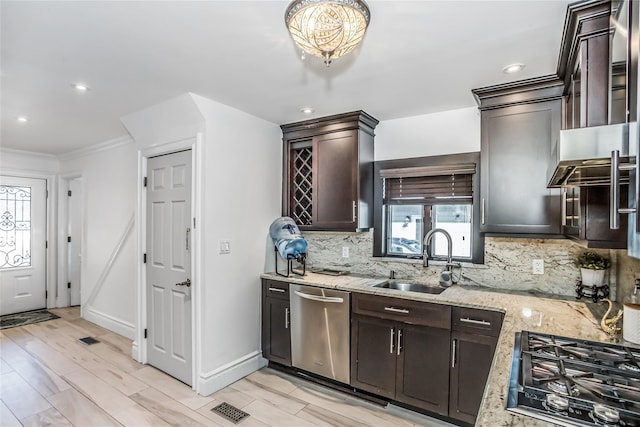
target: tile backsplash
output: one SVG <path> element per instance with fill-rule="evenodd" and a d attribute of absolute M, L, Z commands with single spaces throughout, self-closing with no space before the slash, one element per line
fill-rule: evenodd
<path fill-rule="evenodd" d="M 481 265 L 475 264 L 463 264 L 460 277 L 457 269 L 455 273 L 460 285 L 489 287 L 517 291 L 552 294 L 570 297 L 575 296 L 575 285 L 580 276 L 579 270 L 574 264 L 575 257 L 585 249 L 573 241 L 566 239 L 539 239 L 488 237 L 485 240 L 485 263 Z M 373 239 L 373 232 L 353 233 L 305 232 L 304 236 L 308 243 L 308 267 L 319 267 L 348 270 L 353 273 L 384 277 L 388 277 L 391 270 L 395 271 L 397 278 L 410 280 L 437 285 L 442 265 L 430 261 L 430 267 L 424 268 L 420 260 L 400 260 L 372 257 Z M 640 273 L 640 261 L 627 256 L 625 250 L 593 250 L 611 257 L 612 265 L 609 281 L 612 291 L 612 298 L 621 302 L 632 290 L 633 279 L 636 273 Z M 544 274 L 534 275 L 532 269 L 533 259 L 542 259 L 544 263 Z M 342 257 L 344 247 L 349 247 L 349 257 Z"/>

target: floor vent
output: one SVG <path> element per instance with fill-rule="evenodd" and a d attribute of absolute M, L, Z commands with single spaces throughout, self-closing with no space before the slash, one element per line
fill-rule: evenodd
<path fill-rule="evenodd" d="M 83 337 L 85 338 L 80 338 L 78 341 L 85 345 L 91 345 L 97 343 L 99 343 L 99 341 L 92 337 Z"/>
<path fill-rule="evenodd" d="M 225 402 L 211 409 L 211 411 L 220 415 L 230 421 L 236 424 L 245 418 L 249 416 L 249 414 Z"/>

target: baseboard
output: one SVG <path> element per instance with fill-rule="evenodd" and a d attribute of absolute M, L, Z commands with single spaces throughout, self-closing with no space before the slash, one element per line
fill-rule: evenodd
<path fill-rule="evenodd" d="M 199 375 L 196 391 L 200 394 L 206 396 L 211 394 L 256 371 L 265 366 L 265 359 L 262 358 L 260 350 L 239 358 L 234 361 L 212 371 Z"/>
<path fill-rule="evenodd" d="M 132 344 L 132 346 L 131 355 L 133 359 L 141 363 L 142 363 L 141 360 L 140 349 L 137 341 L 133 341 Z"/>
<path fill-rule="evenodd" d="M 125 337 L 132 340 L 135 339 L 135 327 L 134 325 L 112 316 L 94 309 L 95 308 L 84 306 L 83 315 L 85 319 L 100 326 Z"/>

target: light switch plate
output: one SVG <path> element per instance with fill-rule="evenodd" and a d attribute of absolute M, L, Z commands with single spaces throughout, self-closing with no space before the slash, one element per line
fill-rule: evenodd
<path fill-rule="evenodd" d="M 534 259 L 533 262 L 533 274 L 540 275 L 544 274 L 544 260 L 540 259 Z"/>
<path fill-rule="evenodd" d="M 342 257 L 347 258 L 349 257 L 349 247 L 343 247 L 342 250 Z"/>
<path fill-rule="evenodd" d="M 228 240 L 220 240 L 219 243 L 219 254 L 230 254 L 230 241 Z"/>

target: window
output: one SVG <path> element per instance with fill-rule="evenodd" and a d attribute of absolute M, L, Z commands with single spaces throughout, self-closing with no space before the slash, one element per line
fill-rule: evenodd
<path fill-rule="evenodd" d="M 20 267 L 31 267 L 31 188 L 4 185 L 0 185 L 0 268 L 2 270 Z"/>
<path fill-rule="evenodd" d="M 479 232 L 478 204 L 473 195 L 477 192 L 476 165 L 479 159 L 479 153 L 464 153 L 466 154 L 377 162 L 375 168 L 379 181 L 376 185 L 374 221 L 374 256 L 382 256 L 412 258 L 422 258 L 424 237 L 431 229 L 440 228 L 445 230 L 452 236 L 452 255 L 455 260 L 479 263 L 483 261 L 483 239 Z M 430 258 L 445 259 L 448 251 L 446 237 L 441 233 L 435 233 L 429 248 Z"/>

